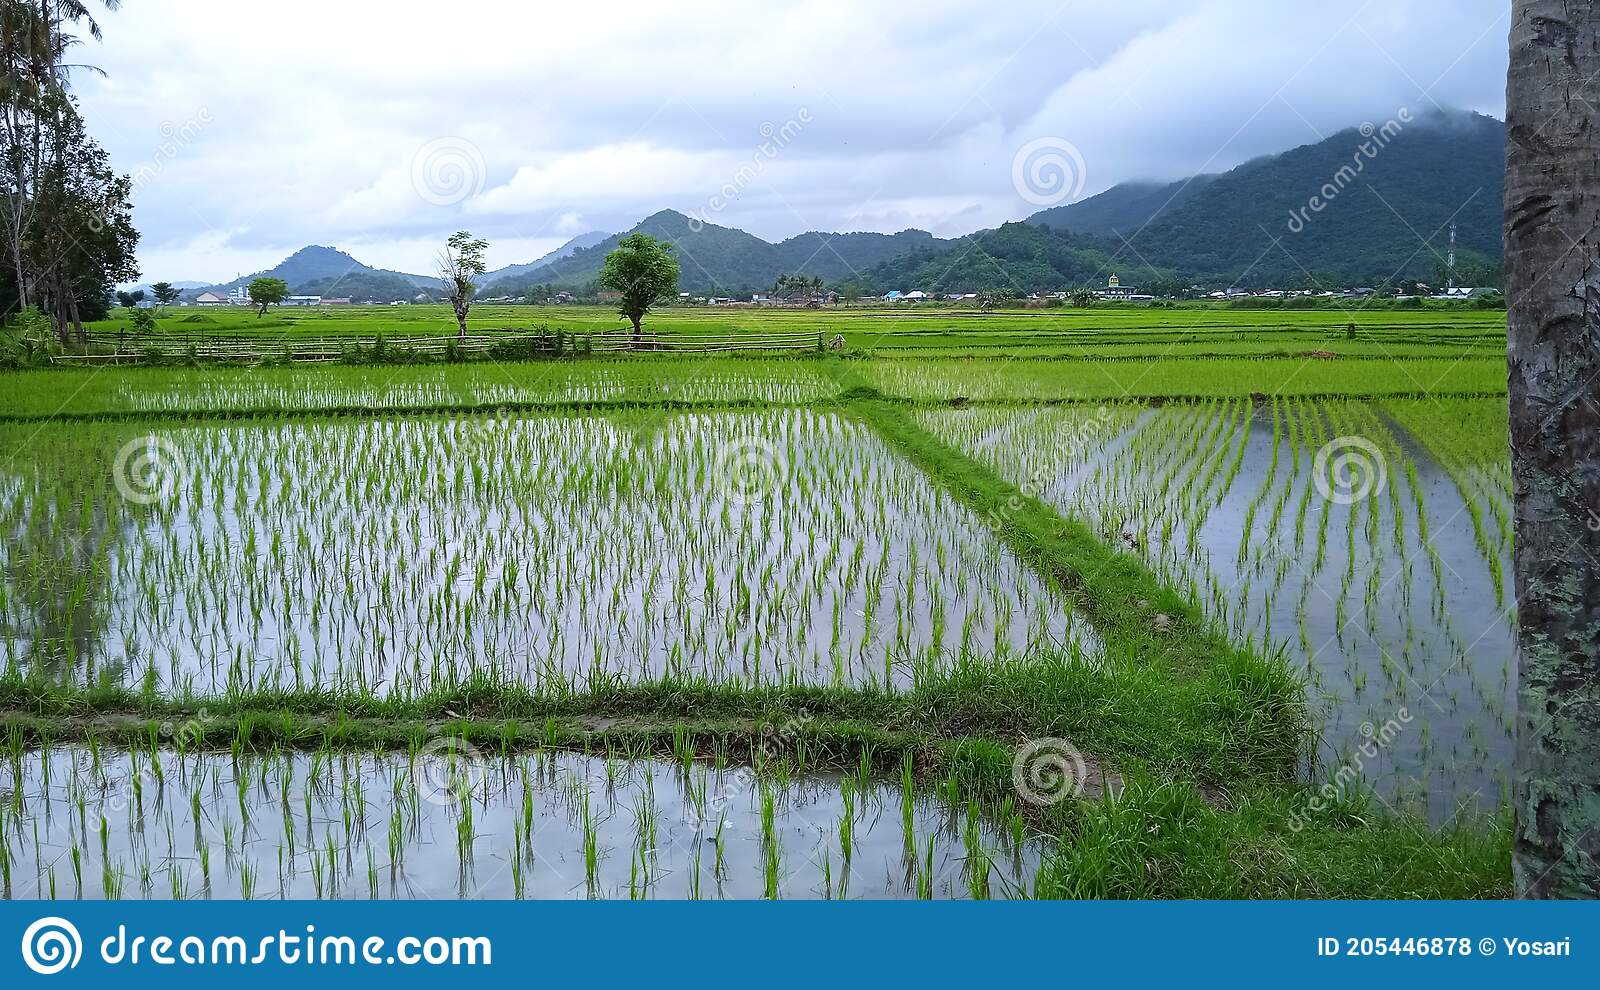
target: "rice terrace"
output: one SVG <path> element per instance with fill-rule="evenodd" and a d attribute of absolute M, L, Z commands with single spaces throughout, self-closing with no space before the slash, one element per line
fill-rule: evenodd
<path fill-rule="evenodd" d="M 1510 893 L 1508 795 L 1515 684 L 1504 311 L 1454 305 L 1256 310 L 1197 304 L 981 311 L 952 307 L 773 310 L 657 309 L 648 348 L 596 349 L 617 327 L 612 309 L 478 305 L 469 333 L 506 344 L 445 360 L 412 345 L 451 332 L 446 307 L 355 307 L 302 314 L 168 316 L 136 358 L 73 360 L 0 373 L 3 527 L 0 866 L 8 898 L 370 897 L 1486 897 Z M 251 359 L 196 360 L 205 333 L 260 338 Z M 314 337 L 338 356 L 307 362 L 285 352 Z M 535 337 L 563 347 L 516 352 Z"/>

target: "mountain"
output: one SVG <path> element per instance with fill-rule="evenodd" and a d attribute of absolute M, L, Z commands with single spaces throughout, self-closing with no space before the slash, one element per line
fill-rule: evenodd
<path fill-rule="evenodd" d="M 1138 181 L 1123 183 L 1088 199 L 1042 211 L 1029 218 L 1030 223 L 1103 236 L 1113 236 L 1120 232 L 1128 237 L 1158 215 L 1181 206 L 1216 179 L 1217 175 L 1201 175 L 1170 183 Z"/>
<path fill-rule="evenodd" d="M 494 295 L 541 295 L 545 286 L 582 288 L 593 284 L 607 255 L 625 235 L 638 231 L 671 243 L 677 251 L 683 292 L 728 295 L 768 289 L 781 274 L 817 275 L 833 286 L 878 291 L 968 292 L 989 289 L 1029 292 L 1102 284 L 1112 271 L 1140 289 L 1174 285 L 1305 288 L 1392 284 L 1403 279 L 1443 280 L 1452 222 L 1456 227 L 1458 283 L 1499 285 L 1503 253 L 1501 232 L 1505 129 L 1501 121 L 1474 113 L 1442 111 L 1383 125 L 1348 129 L 1316 143 L 1249 161 L 1228 172 L 1172 182 L 1129 182 L 1077 203 L 1044 210 L 1023 221 L 945 241 L 917 229 L 894 234 L 808 232 L 773 243 L 741 230 L 702 222 L 670 209 L 657 212 L 622 234 L 583 234 L 541 259 L 492 271 L 480 283 Z M 341 250 L 307 246 L 264 275 L 283 278 L 296 294 L 348 295 L 358 301 L 393 301 L 440 288 L 435 278 L 369 268 Z M 251 276 L 214 288 L 223 292 L 249 282 Z"/>
<path fill-rule="evenodd" d="M 872 292 L 921 290 L 932 293 L 963 293 L 1002 289 L 1019 295 L 1037 291 L 1068 290 L 1082 286 L 1103 285 L 1112 272 L 1131 285 L 1148 286 L 1172 281 L 1174 275 L 1145 266 L 1130 258 L 1114 259 L 1115 248 L 1100 239 L 1042 225 L 1018 221 L 956 239 L 951 247 L 918 250 L 875 266 L 866 273 L 865 283 Z"/>
<path fill-rule="evenodd" d="M 481 287 L 485 288 L 498 281 L 509 279 L 517 279 L 540 267 L 570 256 L 577 250 L 594 246 L 606 240 L 611 235 L 598 231 L 592 231 L 573 238 L 557 249 L 529 263 L 510 265 L 485 274 L 481 280 Z"/>
<path fill-rule="evenodd" d="M 273 277 L 286 281 L 292 294 L 339 296 L 348 296 L 357 301 L 385 302 L 412 299 L 419 291 L 439 289 L 441 283 L 435 278 L 372 268 L 336 248 L 321 246 L 309 246 L 299 250 L 273 268 L 218 285 L 206 286 L 207 290 L 225 293 L 235 288 L 248 285 L 254 278 Z"/>
<path fill-rule="evenodd" d="M 682 291 L 700 294 L 728 294 L 769 288 L 780 274 L 801 274 L 822 277 L 825 281 L 837 284 L 860 278 L 867 268 L 911 251 L 948 244 L 923 231 L 909 230 L 895 234 L 807 232 L 774 244 L 746 232 L 699 221 L 672 210 L 663 210 L 644 219 L 637 226 L 525 273 L 520 278 L 503 280 L 497 292 L 526 292 L 539 285 L 583 286 L 595 281 L 606 255 L 628 234 L 639 232 L 673 244 L 680 264 Z"/>
<path fill-rule="evenodd" d="M 1037 213 L 1029 221 L 1096 235 L 1122 233 L 1129 245 L 1114 237 L 1123 258 L 1173 270 L 1203 283 L 1294 287 L 1377 284 L 1404 278 L 1437 280 L 1444 270 L 1452 222 L 1456 224 L 1458 265 L 1463 281 L 1494 282 L 1503 256 L 1501 233 L 1505 130 L 1502 121 L 1467 112 L 1435 112 L 1399 125 L 1398 131 L 1350 128 L 1319 142 L 1246 163 L 1224 174 L 1200 178 L 1162 209 L 1176 187 L 1120 186 L 1082 203 Z"/>
<path fill-rule="evenodd" d="M 177 281 L 170 283 L 173 287 L 181 291 L 206 288 L 207 283 L 198 281 Z M 125 291 L 136 291 L 141 290 L 146 292 L 147 296 L 150 294 L 153 283 L 143 282 L 126 287 Z"/>

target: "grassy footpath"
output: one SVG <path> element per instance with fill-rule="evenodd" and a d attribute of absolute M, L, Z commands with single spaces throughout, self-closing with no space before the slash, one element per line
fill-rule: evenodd
<path fill-rule="evenodd" d="M 910 755 L 919 780 L 958 803 L 971 799 L 995 806 L 1008 801 L 1025 811 L 1036 828 L 1061 840 L 1037 880 L 1040 897 L 1369 898 L 1507 896 L 1510 888 L 1509 841 L 1504 827 L 1465 826 L 1443 830 L 1374 810 L 1357 796 L 1313 811 L 1303 788 L 1259 778 L 1236 780 L 1226 793 L 1198 787 L 1192 780 L 1133 769 L 1116 799 L 1026 806 L 1016 800 L 1010 733 L 1029 719 L 1053 720 L 1075 729 L 1098 721 L 1067 697 L 1029 693 L 1053 682 L 1049 672 L 1018 666 L 989 678 L 975 670 L 903 695 L 827 689 L 749 690 L 666 682 L 554 698 L 531 694 L 519 687 L 478 684 L 405 701 L 321 692 L 170 700 L 116 688 L 78 690 L 39 683 L 12 672 L 0 678 L 0 735 L 13 758 L 28 746 L 89 741 L 136 748 L 182 746 L 243 753 L 283 749 L 415 751 L 428 740 L 447 735 L 462 738 L 486 754 L 545 747 L 615 755 L 787 762 L 791 767 L 854 771 L 864 763 L 889 771 Z M 1124 682 L 1127 698 L 1100 714 L 1141 708 L 1151 681 Z M 1161 745 L 1189 746 L 1172 725 Z"/>
<path fill-rule="evenodd" d="M 890 402 L 842 368 L 839 377 L 851 409 L 934 481 L 989 523 L 1014 552 L 1073 591 L 1075 605 L 1090 619 L 1105 643 L 1108 670 L 1157 693 L 1179 682 L 1189 687 L 1187 718 L 1173 722 L 1160 715 L 1141 729 L 1157 733 L 1187 733 L 1194 724 L 1229 724 L 1221 749 L 1203 764 L 1217 776 L 1186 780 L 1135 772 L 1120 799 L 1083 805 L 1057 863 L 1060 896 L 1505 896 L 1509 890 L 1509 836 L 1505 821 L 1477 821 L 1437 830 L 1411 817 L 1375 809 L 1359 794 L 1319 812 L 1311 810 L 1312 791 L 1292 778 L 1309 737 L 1303 687 L 1280 658 L 1251 653 L 1217 632 L 1192 603 L 1154 577 L 1137 555 L 1110 548 L 1083 526 L 930 435 Z"/>
<path fill-rule="evenodd" d="M 1304 688 L 1281 659 L 1264 657 L 1238 646 L 1214 630 L 1195 605 L 1177 591 L 1161 583 L 1138 554 L 1113 550 L 1082 524 L 1064 518 L 1051 507 L 929 435 L 894 406 L 881 400 L 853 401 L 851 409 L 874 427 L 886 442 L 992 527 L 1014 554 L 1069 590 L 1077 609 L 1087 617 L 1106 645 L 1101 663 L 1115 676 L 1145 684 L 1154 694 L 1184 685 L 1184 716 L 1174 722 L 1166 711 L 1158 713 L 1141 727 L 1152 734 L 1199 729 L 1215 747 L 1206 763 L 1205 783 L 1220 784 L 1242 773 L 1289 780 L 1303 761 L 1308 737 Z"/>

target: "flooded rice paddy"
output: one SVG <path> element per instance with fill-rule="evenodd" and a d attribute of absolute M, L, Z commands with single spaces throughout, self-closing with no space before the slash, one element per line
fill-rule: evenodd
<path fill-rule="evenodd" d="M 604 757 L 552 751 L 489 758 L 456 743 L 407 753 L 289 753 L 255 756 L 153 749 L 108 752 L 78 746 L 12 753 L 0 760 L 0 894 L 16 898 L 796 898 L 946 898 L 1026 896 L 1048 848 L 1008 809 L 991 818 L 972 806 L 872 776 L 767 775 L 705 763 Z"/>
<path fill-rule="evenodd" d="M 1050 586 L 1011 555 L 979 520 L 889 451 L 872 431 L 840 414 L 795 409 L 757 412 L 322 419 L 168 426 L 12 427 L 31 436 L 0 482 L 0 525 L 8 535 L 0 562 L 0 643 L 6 662 L 82 684 L 108 680 L 170 694 L 320 687 L 402 696 L 484 675 L 549 691 L 668 676 L 734 683 L 907 687 L 922 672 L 971 656 L 1021 655 L 1043 647 L 1093 656 L 1097 641 Z"/>
<path fill-rule="evenodd" d="M 1494 806 L 1502 795 L 1512 747 L 1515 666 L 1510 577 L 1510 500 L 1503 401 L 1454 399 L 1331 402 L 1230 400 L 1161 406 L 1123 405 L 931 411 L 919 414 L 924 427 L 1072 517 L 1084 519 L 1108 542 L 1144 556 L 1166 580 L 1187 594 L 1240 639 L 1286 654 L 1304 675 L 1323 741 L 1313 779 L 1361 777 L 1386 801 L 1423 804 L 1435 819 L 1448 817 L 1459 805 Z"/>
<path fill-rule="evenodd" d="M 825 685 L 902 690 L 958 662 L 1064 652 L 1094 663 L 1100 642 L 1055 586 L 1009 552 L 989 527 L 845 412 L 785 407 L 755 411 L 431 415 L 1 426 L 0 439 L 17 452 L 0 478 L 0 646 L 6 666 L 82 685 L 108 681 L 172 696 L 239 690 L 329 688 L 400 698 L 482 677 L 553 693 L 667 677 L 737 685 Z M 1303 674 L 1322 742 L 1310 778 L 1366 781 L 1385 803 L 1423 806 L 1434 819 L 1499 803 L 1510 763 L 1514 681 L 1510 501 L 1502 400 L 1312 400 L 1293 399 L 917 410 L 921 426 L 1145 561 L 1239 640 L 1285 655 Z M 6 824 L 11 869 L 35 881 L 101 841 L 122 862 L 168 862 L 157 879 L 142 866 L 104 882 L 151 897 L 267 892 L 295 896 L 405 896 L 627 896 L 761 896 L 773 876 L 763 844 L 722 847 L 726 877 L 687 868 L 702 804 L 688 781 L 638 785 L 662 803 L 661 827 L 681 845 L 650 843 L 654 865 L 620 832 L 628 814 L 566 828 L 542 858 L 505 794 L 485 799 L 470 831 L 398 790 L 392 757 L 282 757 L 269 773 L 191 755 L 194 786 L 171 806 L 160 843 L 88 808 L 151 770 L 152 753 L 94 756 L 97 792 L 81 774 L 49 780 L 48 761 L 13 761 L 10 799 L 79 806 L 76 838 L 29 837 L 14 814 Z M 783 835 L 781 896 L 960 894 L 959 845 L 896 874 L 905 829 L 862 840 L 871 878 L 839 875 L 841 848 L 822 858 L 809 826 L 837 828 L 847 805 L 877 792 L 837 781 L 774 796 L 774 821 L 739 828 Z M 184 818 L 229 866 L 212 877 L 173 832 Z M 242 831 L 249 817 L 281 840 L 246 866 Z M 537 765 L 593 785 L 596 763 L 545 754 Z M 742 802 L 765 804 L 764 784 L 731 770 L 716 775 Z M 506 838 L 552 873 L 509 878 Z M 537 809 L 561 807 L 540 775 L 517 770 Z M 300 777 L 306 787 L 278 784 L 277 809 L 251 808 L 272 774 Z M 614 850 L 594 877 L 580 858 L 594 831 Z M 401 834 L 380 842 L 351 823 L 362 814 Z M 1031 861 L 1018 862 L 1003 883 L 1021 890 Z M 447 860 L 455 887 L 434 889 Z M 63 769 L 87 755 L 63 751 Z"/>

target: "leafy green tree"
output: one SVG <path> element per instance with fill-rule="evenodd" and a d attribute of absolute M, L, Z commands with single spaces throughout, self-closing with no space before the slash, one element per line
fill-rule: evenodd
<path fill-rule="evenodd" d="M 134 329 L 141 333 L 150 333 L 156 329 L 156 320 L 154 315 L 149 309 L 135 309 L 132 314 L 131 318 Z"/>
<path fill-rule="evenodd" d="M 258 277 L 249 284 L 248 293 L 253 305 L 259 307 L 258 316 L 264 316 L 269 305 L 281 304 L 288 298 L 289 290 L 287 283 L 281 279 L 270 277 Z"/>
<path fill-rule="evenodd" d="M 634 233 L 622 239 L 616 248 L 607 255 L 598 278 L 599 284 L 622 295 L 618 313 L 630 320 L 633 326 L 635 347 L 642 344 L 642 319 L 659 300 L 677 294 L 680 270 L 670 246 L 642 233 Z"/>
<path fill-rule="evenodd" d="M 458 323 L 458 338 L 464 340 L 467 335 L 467 320 L 472 298 L 478 290 L 474 280 L 484 274 L 487 268 L 484 256 L 489 245 L 486 240 L 473 238 L 469 231 L 459 231 L 448 239 L 446 248 L 439 256 L 437 268 Z"/>
<path fill-rule="evenodd" d="M 1068 298 L 1074 307 L 1087 308 L 1093 306 L 1097 298 L 1096 292 L 1087 287 L 1080 287 L 1069 291 Z"/>
<path fill-rule="evenodd" d="M 1012 296 L 1007 290 L 986 290 L 978 294 L 978 304 L 981 311 L 987 313 L 999 306 L 1003 306 Z"/>
<path fill-rule="evenodd" d="M 39 305 L 64 343 L 74 330 L 82 341 L 84 320 L 103 317 L 115 283 L 138 277 L 134 251 L 138 236 L 131 223 L 131 180 L 112 171 L 105 152 L 90 138 L 67 87 L 72 72 L 92 67 L 68 64 L 66 54 L 79 41 L 68 29 L 86 23 L 90 34 L 99 39 L 99 29 L 83 0 L 59 0 L 47 3 L 0 2 L 0 164 L 0 245 L 11 277 L 3 288 L 3 307 Z"/>
<path fill-rule="evenodd" d="M 1159 299 L 1165 298 L 1186 299 L 1192 295 L 1189 282 L 1181 278 L 1169 277 L 1159 277 L 1146 283 L 1146 288 L 1149 293 Z"/>
<path fill-rule="evenodd" d="M 151 288 L 152 293 L 157 302 L 162 305 L 170 305 L 178 300 L 181 291 L 170 283 L 164 281 L 155 283 Z"/>
<path fill-rule="evenodd" d="M 798 298 L 801 303 L 809 306 L 823 294 L 825 282 L 820 276 L 806 276 L 798 274 L 781 274 L 775 282 L 772 291 L 774 297 L 789 300 Z"/>

